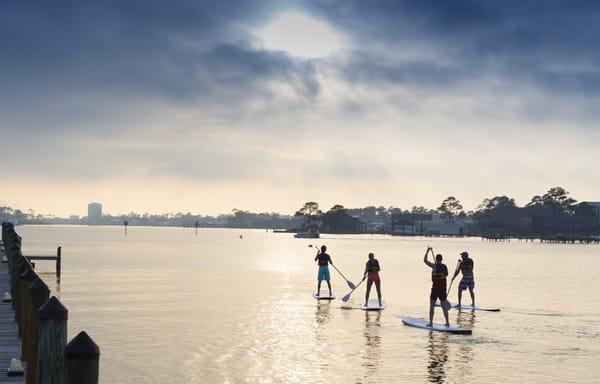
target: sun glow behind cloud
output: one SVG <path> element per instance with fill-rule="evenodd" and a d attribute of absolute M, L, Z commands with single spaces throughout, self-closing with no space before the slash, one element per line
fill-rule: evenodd
<path fill-rule="evenodd" d="M 269 24 L 256 33 L 262 40 L 266 49 L 285 51 L 294 56 L 309 58 L 320 58 L 328 56 L 342 48 L 342 38 L 340 34 L 333 29 L 326 23 L 315 18 L 307 14 L 297 11 L 287 11 L 280 14 Z"/>

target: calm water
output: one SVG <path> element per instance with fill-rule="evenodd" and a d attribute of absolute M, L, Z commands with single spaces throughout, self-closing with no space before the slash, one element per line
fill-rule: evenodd
<path fill-rule="evenodd" d="M 369 313 L 356 309 L 340 309 L 340 301 L 319 304 L 310 296 L 315 288 L 314 249 L 307 246 L 314 242 L 259 230 L 205 229 L 195 236 L 193 229 L 171 228 L 129 228 L 128 237 L 117 227 L 53 226 L 19 226 L 26 254 L 50 253 L 58 244 L 63 246 L 63 280 L 59 289 L 51 287 L 69 310 L 69 339 L 84 328 L 101 347 L 101 383 L 378 383 L 382 382 L 515 383 L 527 382 L 580 383 L 600 382 L 596 364 L 600 355 L 600 286 L 595 272 L 600 270 L 600 246 L 588 245 L 557 245 L 533 243 L 489 243 L 474 239 L 435 239 L 376 236 L 324 236 L 317 244 L 326 244 L 335 263 L 348 278 L 358 284 L 368 252 L 374 252 L 381 264 L 382 291 L 389 308 L 380 313 Z M 449 269 L 453 270 L 460 251 L 468 250 L 475 260 L 476 294 L 479 305 L 502 307 L 501 313 L 451 311 L 450 322 L 472 328 L 473 336 L 447 335 L 402 326 L 403 316 L 427 317 L 430 271 L 421 261 L 427 244 L 444 255 Z M 349 291 L 341 278 L 332 270 L 334 292 L 340 297 Z M 361 286 L 353 296 L 353 304 L 357 307 L 364 292 Z M 52 262 L 39 262 L 40 271 L 53 271 Z M 436 320 L 442 322 L 442 314 L 438 310 Z M 449 298 L 457 300 L 455 289 Z"/>

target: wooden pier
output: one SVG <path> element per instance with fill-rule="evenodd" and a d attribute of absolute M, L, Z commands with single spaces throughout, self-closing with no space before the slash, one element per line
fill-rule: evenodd
<path fill-rule="evenodd" d="M 67 344 L 67 329 L 68 311 L 56 297 L 51 295 L 50 289 L 34 269 L 34 265 L 30 260 L 56 260 L 56 279 L 60 283 L 61 265 L 61 248 L 58 247 L 56 256 L 24 256 L 21 251 L 21 238 L 15 231 L 12 223 L 2 223 L 2 246 L 0 252 L 0 296 L 8 298 L 0 304 L 0 383 L 53 384 L 97 384 L 99 380 L 99 348 L 86 332 L 82 331 Z"/>
<path fill-rule="evenodd" d="M 0 383 L 20 384 L 25 382 L 24 376 L 8 376 L 8 369 L 12 358 L 20 359 L 21 353 L 21 341 L 19 337 L 17 324 L 15 321 L 15 313 L 12 308 L 11 302 L 0 302 Z M 10 279 L 7 262 L 0 264 L 0 298 L 3 298 L 5 293 L 10 293 Z M 0 245 L 0 259 L 7 257 L 4 249 Z"/>

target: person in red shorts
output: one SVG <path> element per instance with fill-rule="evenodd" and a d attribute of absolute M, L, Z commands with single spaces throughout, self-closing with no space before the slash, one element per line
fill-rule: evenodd
<path fill-rule="evenodd" d="M 446 321 L 445 325 L 450 327 L 448 316 L 448 309 L 449 305 L 447 305 L 446 279 L 448 275 L 448 270 L 446 265 L 442 263 L 443 258 L 441 254 L 435 255 L 435 263 L 429 262 L 428 257 L 429 252 L 431 252 L 433 256 L 433 251 L 431 247 L 428 247 L 423 259 L 424 263 L 432 269 L 432 286 L 430 296 L 430 303 L 429 322 L 428 326 L 432 326 L 433 322 L 434 310 L 437 299 L 439 299 L 443 312 Z"/>
<path fill-rule="evenodd" d="M 376 287 L 378 298 L 380 308 L 382 305 L 381 284 L 381 280 L 379 274 L 380 268 L 378 260 L 375 259 L 373 253 L 368 253 L 368 260 L 366 264 L 363 279 L 367 278 L 367 284 L 365 300 L 365 306 L 368 306 L 369 297 L 371 288 L 374 282 Z"/>

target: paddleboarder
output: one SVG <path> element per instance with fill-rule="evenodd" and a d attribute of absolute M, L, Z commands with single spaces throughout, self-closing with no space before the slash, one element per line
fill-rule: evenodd
<path fill-rule="evenodd" d="M 458 291 L 458 307 L 461 307 L 462 292 L 468 288 L 472 301 L 472 306 L 475 307 L 475 303 L 474 286 L 475 285 L 473 272 L 474 264 L 473 259 L 469 257 L 468 252 L 464 251 L 465 252 L 460 253 L 461 258 L 454 274 L 453 279 L 460 273 L 462 273 L 462 278 L 459 284 Z"/>
<path fill-rule="evenodd" d="M 327 247 L 324 245 L 322 245 L 320 250 L 317 251 L 317 254 L 314 260 L 318 263 L 318 286 L 316 294 L 317 298 L 320 294 L 320 289 L 322 281 L 325 280 L 327 283 L 329 291 L 329 296 L 332 296 L 332 292 L 330 280 L 330 274 L 328 266 L 330 263 L 333 265 L 330 255 L 326 253 Z"/>
<path fill-rule="evenodd" d="M 430 295 L 430 304 L 429 321 L 428 326 L 432 326 L 435 306 L 436 301 L 439 297 L 440 302 L 446 322 L 445 325 L 450 327 L 448 316 L 448 305 L 446 305 L 447 296 L 446 289 L 446 279 L 448 275 L 448 270 L 446 265 L 442 263 L 443 259 L 442 255 L 440 254 L 435 255 L 435 263 L 429 262 L 428 257 L 429 251 L 434 255 L 432 247 L 428 247 L 423 259 L 424 263 L 432 269 L 432 287 Z"/>
<path fill-rule="evenodd" d="M 368 260 L 366 264 L 363 279 L 367 278 L 367 283 L 365 301 L 365 306 L 368 306 L 369 297 L 371 288 L 373 283 L 375 283 L 380 308 L 382 306 L 381 283 L 379 274 L 380 268 L 378 260 L 374 258 L 374 254 L 369 252 L 368 256 Z"/>

